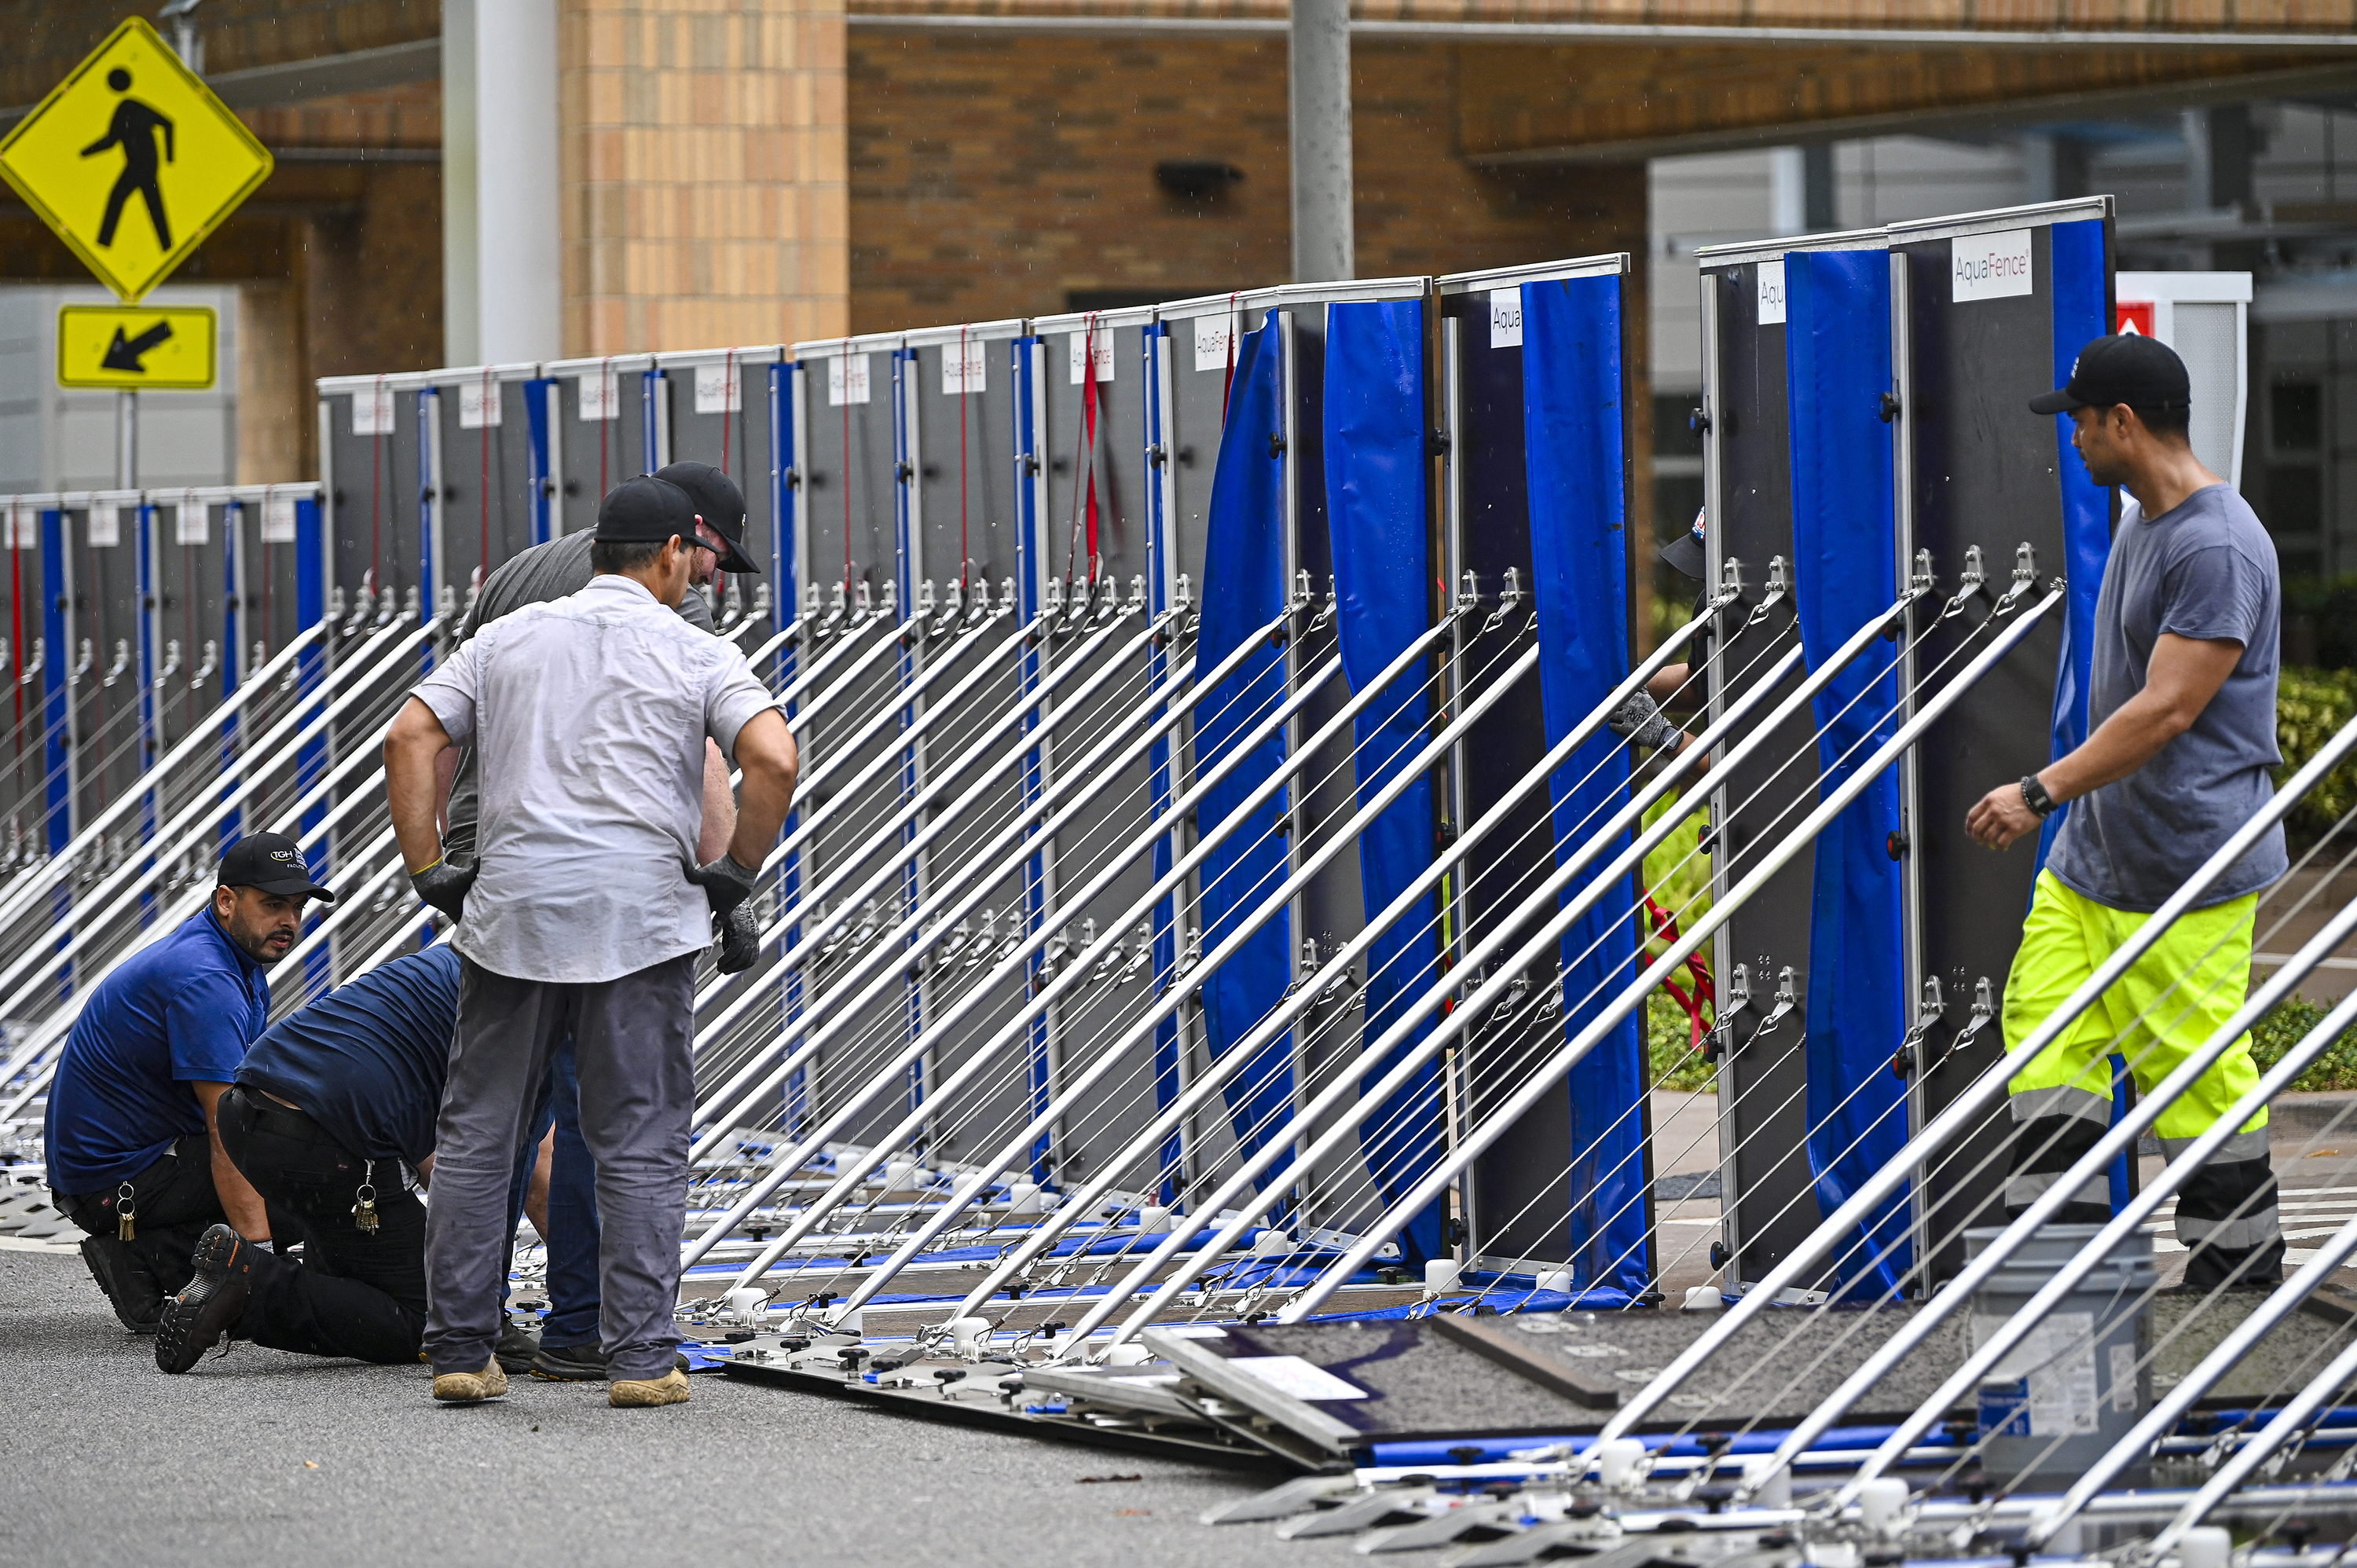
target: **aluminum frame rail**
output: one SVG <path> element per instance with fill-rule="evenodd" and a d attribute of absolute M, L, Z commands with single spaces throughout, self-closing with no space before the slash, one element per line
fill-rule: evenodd
<path fill-rule="evenodd" d="M 1782 863 L 1827 827 L 1883 771 L 1894 764 L 1952 704 L 2005 659 L 2065 595 L 2059 579 L 2037 603 L 2022 609 L 1989 648 L 1959 672 L 1770 853 L 1753 871 L 1605 1007 L 1598 1017 L 1534 1071 L 1525 1082 L 1465 1134 L 1421 1181 L 1394 1204 L 1338 1259 L 1276 1314 L 1279 1322 L 1297 1322 L 1325 1302 L 1422 1208 L 1436 1198 L 1465 1166 L 1499 1139 L 1563 1075 L 1680 966 L 1781 869 Z M 1549 918 L 1539 934 L 1510 961 L 1509 973 L 1542 958 L 1582 912 L 1577 903 Z M 1434 1030 L 1434 1036 L 1459 1034 L 1483 1008 L 1468 1004 Z M 1599 885 L 1642 862 L 1625 854 L 1598 879 Z"/>
<path fill-rule="evenodd" d="M 1052 703 L 1065 679 L 1082 671 L 1135 606 L 1129 606 L 985 729 L 954 759 L 934 769 L 925 787 L 901 804 L 894 817 L 870 832 L 868 847 L 844 856 L 837 865 L 801 890 L 764 928 L 760 940 L 763 952 L 791 931 L 802 932 L 762 978 L 772 978 L 777 970 L 796 971 L 887 882 L 899 876 L 906 863 L 927 851 L 961 819 L 956 809 L 936 816 L 919 830 L 913 824 L 963 780 L 962 798 L 1008 769 L 1022 767 L 1024 759 L 1140 655 L 1152 650 L 1168 630 L 1171 611 L 1152 618 L 1132 641 L 1116 650 L 1060 706 L 1053 707 L 985 768 L 975 770 L 994 745 L 1005 746 L 1003 729 Z M 964 854 L 952 878 L 960 888 L 975 874 L 992 872 L 973 886 L 974 903 L 1010 868 L 985 864 L 1012 834 L 1012 823 L 987 849 Z M 892 854 L 830 910 L 821 908 L 858 868 L 873 861 L 888 847 Z M 708 1032 L 728 1028 L 755 1000 L 749 988 L 702 1028 Z M 915 929 L 920 913 L 913 911 L 899 929 L 869 945 L 888 955 Z M 737 1091 L 755 1063 L 745 1064 L 721 1089 L 698 1093 L 709 1102 Z M 794 1036 L 791 1027 L 772 1038 L 759 1058 L 765 1062 Z M 1021 650 L 1039 623 L 1035 621 L 1010 639 Z M 774 861 L 779 865 L 802 846 L 799 840 L 781 847 Z M 698 994 L 699 1006 L 716 996 L 726 978 Z M 802 1004 L 806 1015 L 822 997 L 814 990 Z M 946 918 L 958 919 L 972 908 L 970 903 Z M 1165 693 L 1156 692 L 1156 703 L 1169 700 Z M 934 868 L 937 889 L 943 872 Z M 856 983 L 838 980 L 833 989 Z"/>
<path fill-rule="evenodd" d="M 1600 728 L 1603 717 L 1682 650 L 1699 629 L 1737 600 L 1731 590 L 1716 596 L 1704 614 L 1675 632 L 1593 713 L 1430 866 L 1354 938 L 1302 979 L 1246 1036 L 1207 1064 L 1152 1121 L 1102 1163 L 1102 1168 L 1011 1248 L 949 1315 L 951 1321 L 974 1314 L 1115 1189 L 1117 1178 L 1160 1147 L 1231 1079 L 1340 982 L 1381 936 L 1436 887 L 1468 850 L 1512 815 L 1514 807 Z M 1323 841 L 1278 887 L 1260 895 L 1257 909 L 1240 918 L 1231 936 L 1195 961 L 1189 975 L 1207 975 L 1280 911 L 1337 856 L 1356 845 L 1361 833 L 1535 667 L 1534 649 L 1462 703 L 1458 715 L 1395 770 L 1392 780 L 1338 825 L 1320 831 Z M 959 1192 L 845 1299 L 845 1310 L 855 1310 L 879 1291 L 980 1194 L 979 1186 Z M 1172 990 L 1101 1052 L 1091 1074 L 1105 1071 L 1193 997 L 1199 981 Z M 1331 1084 L 1268 1138 L 1267 1148 L 1289 1146 L 1331 1099 Z M 1007 1142 L 1014 1150 L 1061 1108 L 1052 1101 Z M 1241 1236 L 1241 1228 L 1208 1249 L 1220 1253 Z M 1062 1092 L 1075 1097 L 1085 1085 L 1077 1081 Z M 1217 1212 L 1220 1198 L 1198 1206 Z M 1354 1081 L 1346 1070 L 1334 1082 Z"/>
<path fill-rule="evenodd" d="M 356 702 L 371 694 L 385 676 L 443 629 L 438 620 L 420 626 L 393 625 L 377 633 L 333 682 L 325 681 L 310 694 L 319 710 L 306 722 L 300 706 L 254 744 L 255 753 L 293 755 L 327 734 Z M 119 913 L 152 893 L 178 861 L 203 845 L 222 822 L 263 788 L 270 773 L 258 771 L 221 795 L 196 800 L 161 832 L 144 867 L 124 866 L 90 896 L 86 904 L 99 916 Z M 11 986 L 0 1014 L 14 1014 L 31 999 L 32 992 L 67 965 L 96 963 L 97 972 L 75 972 L 76 992 L 83 991 L 200 904 L 201 894 L 173 904 L 102 959 L 91 957 L 100 924 L 76 924 L 63 941 L 29 950 L 0 974 L 0 984 Z M 9 1084 L 63 1039 L 81 1004 L 78 995 L 62 998 L 0 1067 L 0 1084 Z M 365 746 L 352 752 L 307 789 L 279 820 L 294 823 L 326 805 L 327 796 L 373 758 Z M 0 1112 L 0 1121 L 16 1114 L 31 1090 L 23 1090 Z M 338 805 L 332 816 L 369 797 L 365 788 Z M 305 840 L 317 843 L 320 830 L 307 830 Z"/>
<path fill-rule="evenodd" d="M 932 913 L 937 926 L 960 918 L 977 904 L 993 882 L 986 878 L 971 884 L 963 897 L 967 902 L 945 912 L 930 911 L 921 904 L 904 919 L 893 940 L 873 944 L 871 951 L 881 956 L 866 961 L 868 979 L 863 983 L 856 975 L 838 984 L 865 983 L 866 988 L 850 1001 L 832 1009 L 833 1016 L 813 1024 L 817 1010 L 805 1006 L 802 1017 L 779 1035 L 772 1049 L 782 1049 L 791 1039 L 802 1042 L 730 1110 L 707 1122 L 708 1128 L 691 1149 L 692 1157 L 704 1157 L 721 1141 L 735 1135 L 737 1119 L 742 1116 L 753 1101 L 774 1091 L 801 1061 L 805 1060 L 853 1018 L 863 1015 L 898 977 L 897 968 L 887 967 L 900 938 L 914 933 L 925 915 Z M 1031 953 L 1046 947 L 1049 937 L 1046 925 L 1017 950 L 1000 958 L 993 973 L 998 980 L 1012 976 Z M 1254 743 L 1273 733 L 1308 699 L 1297 693 L 1254 732 Z M 1100 872 L 1087 893 L 1065 897 L 1064 908 L 1082 906 L 1111 882 L 1114 867 Z M 1173 809 L 1150 829 L 1141 831 L 1138 843 L 1145 843 L 1175 827 L 1179 814 Z M 716 1101 L 742 1088 L 742 1072 L 711 1098 Z M 1282 626 L 1299 613 L 1297 607 L 1270 625 Z M 1034 842 L 1046 840 L 1053 825 L 1031 836 Z M 1188 803 L 1190 807 L 1203 786 L 1189 793 Z M 1237 659 L 1221 666 L 1224 671 L 1242 660 Z M 815 1028 L 816 1034 L 803 1037 L 805 1028 Z M 1199 691 L 1211 682 L 1198 682 Z M 1053 917 L 1042 914 L 1042 922 Z"/>
<path fill-rule="evenodd" d="M 1183 886 L 1187 877 L 1257 809 L 1314 761 L 1326 745 L 1434 645 L 1452 622 L 1446 619 L 1416 641 L 1314 735 L 1300 741 L 1262 783 L 1218 824 L 1200 832 L 1195 843 L 1121 916 L 1108 921 L 1106 934 L 1073 955 L 1054 978 L 1039 987 L 1011 1020 L 1000 1023 L 939 1089 L 945 1095 L 964 1085 L 1082 982 L 1131 926 Z M 839 1160 L 835 1181 L 739 1273 L 741 1283 L 757 1279 L 806 1235 L 922 1123 L 913 1113 L 864 1149 Z M 1259 739 L 1248 736 L 1199 778 L 1164 814 L 1100 866 L 1083 890 L 1062 897 L 1061 910 L 1084 908 L 1131 862 L 1172 831 L 1211 787 L 1249 758 Z M 945 1031 L 978 1008 L 993 985 L 1013 975 L 1051 940 L 1053 928 L 1045 924 L 921 1034 L 911 1049 L 921 1048 L 924 1035 Z M 786 1161 L 691 1246 L 691 1262 L 737 1223 L 801 1162 Z M 1262 733 L 1290 720 L 1340 669 L 1339 654 L 1303 672 L 1283 706 L 1260 724 Z M 870 1081 L 879 1086 L 908 1061 L 902 1059 Z M 807 1140 L 815 1146 L 828 1133 Z"/>
<path fill-rule="evenodd" d="M 1787 1256 L 1609 1419 L 1599 1433 L 1598 1444 L 1624 1437 L 1735 1334 L 1846 1240 L 1899 1189 L 1911 1170 L 1960 1132 L 1968 1128 L 2005 1093 L 2012 1074 L 2000 1063 L 1953 1101 Z M 2007 1058 L 2033 1054 L 2051 1043 L 2153 948 L 2177 919 L 2197 905 L 2209 887 L 2233 867 L 2357 746 L 2357 725 L 2341 731 L 2299 770 L 2252 820 L 2236 832 L 2079 988 L 2029 1033 Z M 1908 726 L 1915 730 L 1929 714 L 1928 709 Z"/>

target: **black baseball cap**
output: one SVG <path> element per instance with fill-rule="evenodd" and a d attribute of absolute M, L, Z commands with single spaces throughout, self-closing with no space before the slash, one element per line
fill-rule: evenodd
<path fill-rule="evenodd" d="M 652 476 L 685 490 L 694 504 L 696 514 L 727 542 L 728 548 L 720 554 L 717 568 L 720 572 L 758 575 L 760 567 L 744 552 L 743 545 L 747 507 L 740 489 L 726 472 L 702 462 L 683 461 L 666 466 Z"/>
<path fill-rule="evenodd" d="M 2183 412 L 2190 409 L 2190 377 L 2181 360 L 2168 345 L 2146 335 L 2128 333 L 2094 338 L 2081 349 L 2066 386 L 2029 399 L 2029 408 L 2037 414 L 2054 414 L 2083 407 L 2108 408 L 2124 403 L 2138 411 Z"/>
<path fill-rule="evenodd" d="M 1706 513 L 1698 510 L 1691 528 L 1659 549 L 1656 556 L 1662 564 L 1687 577 L 1700 581 L 1706 574 Z"/>
<path fill-rule="evenodd" d="M 250 886 L 275 896 L 311 897 L 333 904 L 337 895 L 312 878 L 296 841 L 281 834 L 264 832 L 243 837 L 222 854 L 216 885 L 234 887 Z"/>
<path fill-rule="evenodd" d="M 620 483 L 601 499 L 594 538 L 597 542 L 661 543 L 677 535 L 689 544 L 695 543 L 695 506 L 687 493 L 674 484 L 641 474 Z"/>

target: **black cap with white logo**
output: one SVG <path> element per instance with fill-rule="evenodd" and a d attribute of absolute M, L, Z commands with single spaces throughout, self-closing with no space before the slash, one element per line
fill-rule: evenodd
<path fill-rule="evenodd" d="M 332 904 L 337 895 L 312 878 L 298 845 L 293 838 L 264 832 L 241 839 L 221 856 L 217 885 L 236 887 L 250 886 L 275 896 L 312 897 Z"/>
<path fill-rule="evenodd" d="M 1699 580 L 1705 576 L 1706 570 L 1706 511 L 1698 510 L 1689 530 L 1662 546 L 1656 554 L 1662 564 L 1687 577 Z"/>
<path fill-rule="evenodd" d="M 2052 415 L 2080 407 L 2109 408 L 2123 403 L 2140 411 L 2183 413 L 2190 408 L 2190 378 L 2182 360 L 2169 346 L 2143 334 L 2129 333 L 2096 338 L 2082 348 L 2066 386 L 2029 400 L 2031 413 Z"/>

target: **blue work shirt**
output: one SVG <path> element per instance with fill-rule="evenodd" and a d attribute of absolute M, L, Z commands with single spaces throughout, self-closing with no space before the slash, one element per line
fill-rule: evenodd
<path fill-rule="evenodd" d="M 234 944 L 208 907 L 125 961 L 93 989 L 73 1026 L 50 1085 L 45 1125 L 48 1181 L 54 1192 L 76 1197 L 105 1191 L 142 1171 L 180 1138 L 206 1132 L 205 1113 L 190 1084 L 197 1082 L 231 1083 L 249 1044 L 261 1035 L 268 1019 L 269 990 L 263 965 Z"/>
<path fill-rule="evenodd" d="M 432 1149 L 457 1013 L 461 967 L 458 953 L 446 942 L 384 964 L 325 994 L 268 1029 L 247 1055 L 235 1080 L 301 1109 L 351 1155 L 376 1160 L 404 1159 L 414 1169 Z"/>

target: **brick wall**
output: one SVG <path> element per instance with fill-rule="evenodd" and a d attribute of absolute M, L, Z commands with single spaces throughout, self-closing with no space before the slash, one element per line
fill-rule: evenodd
<path fill-rule="evenodd" d="M 561 25 L 560 148 L 566 353 L 579 355 L 791 341 L 845 330 L 842 0 L 565 0 Z"/>

